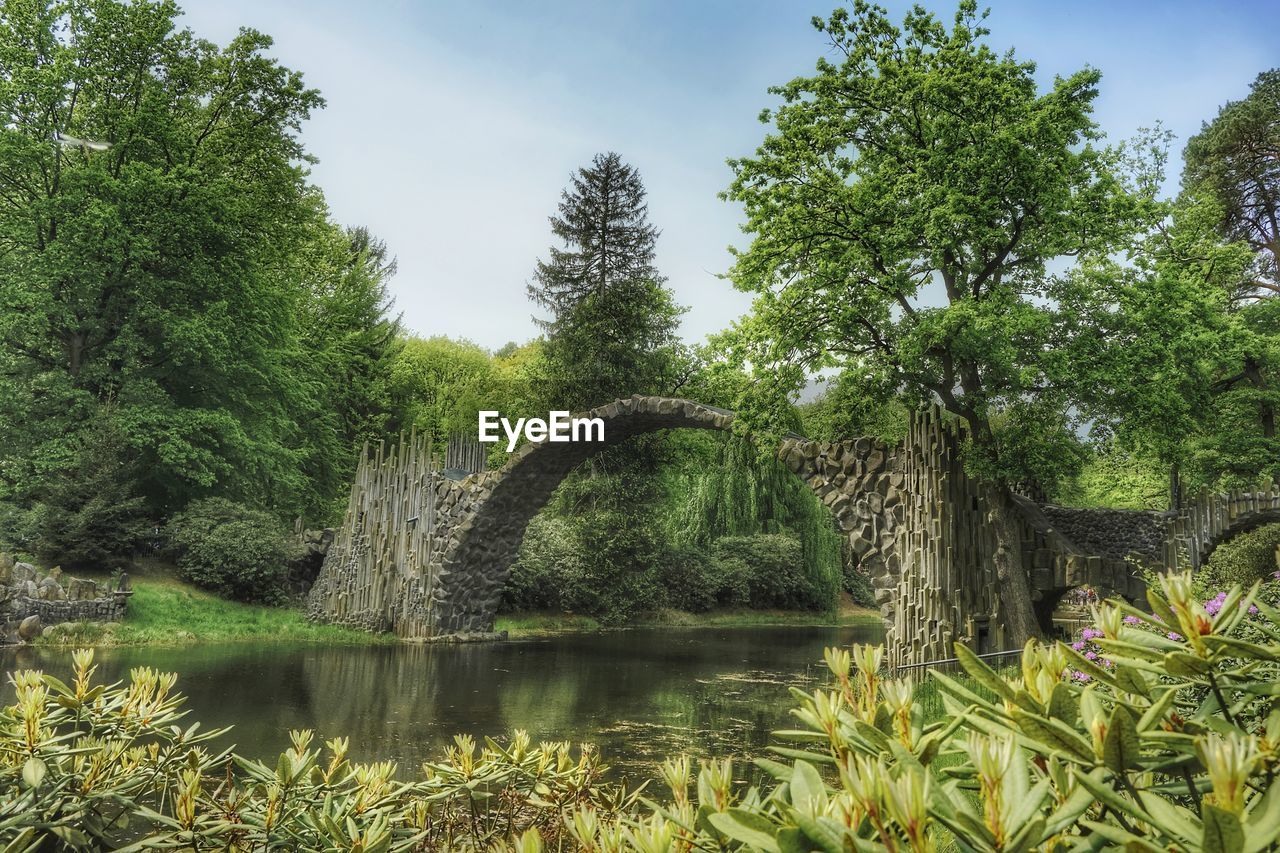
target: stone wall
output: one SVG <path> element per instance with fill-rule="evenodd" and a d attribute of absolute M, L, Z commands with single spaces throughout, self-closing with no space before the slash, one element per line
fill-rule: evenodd
<path fill-rule="evenodd" d="M 97 598 L 85 600 L 51 600 L 16 596 L 9 601 L 11 620 L 20 622 L 31 616 L 38 616 L 43 625 L 52 625 L 60 623 L 86 621 L 119 622 L 125 617 L 130 593 L 114 592 Z"/>
<path fill-rule="evenodd" d="M 56 567 L 45 574 L 31 564 L 14 560 L 10 554 L 0 552 L 0 626 L 7 641 L 33 638 L 41 627 L 64 622 L 91 621 L 121 621 L 126 614 L 128 601 L 132 594 L 127 575 L 121 574 L 116 585 L 66 576 Z"/>
<path fill-rule="evenodd" d="M 1092 509 L 1068 508 L 1044 503 L 1040 508 L 1051 524 L 1085 553 L 1125 560 L 1132 553 L 1149 560 L 1158 560 L 1167 534 L 1168 514 L 1161 512 L 1098 508 Z"/>

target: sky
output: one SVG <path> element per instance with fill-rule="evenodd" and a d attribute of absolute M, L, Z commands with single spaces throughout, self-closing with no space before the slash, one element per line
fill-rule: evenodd
<path fill-rule="evenodd" d="M 732 245 L 745 245 L 740 207 L 717 198 L 732 180 L 726 158 L 751 154 L 768 130 L 757 120 L 761 109 L 778 103 L 767 88 L 810 72 L 829 47 L 809 21 L 832 11 L 836 0 L 688 0 L 680 2 L 613 0 L 426 2 L 389 0 L 187 0 L 183 21 L 200 36 L 224 44 L 245 26 L 274 37 L 273 55 L 324 95 L 328 105 L 303 126 L 303 141 L 318 161 L 311 172 L 338 223 L 365 226 L 387 243 L 399 266 L 390 286 L 406 329 L 414 334 L 466 338 L 491 349 L 537 336 L 525 283 L 553 241 L 548 222 L 571 173 L 599 152 L 614 150 L 640 170 L 648 190 L 651 220 L 661 229 L 656 262 L 686 313 L 681 332 L 689 342 L 700 342 L 747 311 L 751 300 L 725 280 Z M 1159 121 L 1176 136 L 1171 172 L 1176 179 L 1182 146 L 1226 101 L 1243 98 L 1257 73 L 1280 64 L 1274 36 L 1280 9 L 1274 2 L 1133 2 L 992 0 L 989 22 L 991 46 L 1036 62 L 1041 85 L 1089 64 L 1103 73 L 1095 117 L 1110 140 L 1119 141 Z M 925 3 L 949 21 L 954 4 Z M 899 21 L 908 3 L 884 3 Z"/>

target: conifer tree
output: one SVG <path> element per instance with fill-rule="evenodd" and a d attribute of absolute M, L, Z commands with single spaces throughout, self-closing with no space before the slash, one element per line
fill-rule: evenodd
<path fill-rule="evenodd" d="M 577 170 L 563 194 L 558 214 L 550 219 L 553 232 L 563 243 L 550 249 L 547 261 L 539 261 L 528 292 L 535 303 L 550 311 L 550 318 L 539 321 L 548 334 L 539 393 L 551 409 L 585 409 L 636 393 L 669 392 L 676 350 L 676 330 L 680 313 L 654 264 L 658 230 L 649 222 L 646 194 L 639 172 L 612 152 L 596 155 L 590 166 Z"/>

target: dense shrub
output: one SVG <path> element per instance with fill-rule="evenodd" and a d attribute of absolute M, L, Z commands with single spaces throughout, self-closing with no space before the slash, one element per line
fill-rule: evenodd
<path fill-rule="evenodd" d="M 535 518 L 530 524 L 504 593 L 503 606 L 509 610 L 555 610 L 598 617 L 609 624 L 621 624 L 636 615 L 662 607 L 666 601 L 658 567 L 663 565 L 666 551 L 652 527 L 634 515 L 613 511 L 595 511 L 569 519 L 543 514 Z"/>
<path fill-rule="evenodd" d="M 665 602 L 665 592 L 658 578 L 658 567 L 662 564 L 667 551 L 655 528 L 644 517 L 624 511 L 609 510 L 590 513 L 582 518 L 579 534 L 583 556 L 579 574 L 570 578 L 563 596 L 564 607 L 571 612 L 593 614 L 608 624 L 621 624 L 637 615 L 659 609 Z"/>
<path fill-rule="evenodd" d="M 176 553 L 179 570 L 185 579 L 225 597 L 244 602 L 271 604 L 281 603 L 287 595 L 287 562 L 290 556 L 289 538 L 277 519 L 269 513 L 251 509 L 221 498 L 212 498 L 195 502 L 169 523 L 167 531 Z"/>
<path fill-rule="evenodd" d="M 1263 526 L 1238 535 L 1216 547 L 1209 557 L 1205 569 L 1210 581 L 1222 584 L 1247 584 L 1272 577 L 1280 568 L 1277 562 L 1277 551 L 1280 547 L 1280 523 Z"/>
<path fill-rule="evenodd" d="M 112 418 L 106 418 L 86 430 L 73 447 L 72 463 L 67 469 L 50 472 L 42 486 L 36 493 L 37 500 L 21 522 L 21 537 L 27 540 L 27 546 L 44 561 L 71 569 L 107 570 L 121 567 L 129 561 L 148 530 L 144 501 L 135 491 L 134 463 L 121 431 Z"/>
<path fill-rule="evenodd" d="M 750 536 L 725 537 L 716 541 L 711 548 L 714 573 L 721 586 L 720 599 L 725 605 L 747 605 L 758 608 L 801 609 L 825 609 L 831 606 L 831 601 L 806 571 L 802 545 L 795 537 L 779 534 L 758 534 Z"/>
<path fill-rule="evenodd" d="M 875 607 L 875 594 L 869 577 L 851 559 L 842 563 L 842 580 L 841 589 L 850 596 L 854 603 L 868 608 Z"/>
<path fill-rule="evenodd" d="M 694 613 L 707 612 L 718 604 L 719 580 L 711 569 L 712 565 L 711 557 L 706 550 L 695 546 L 673 546 L 668 548 L 658 572 L 658 579 L 664 594 L 667 607 Z"/>
<path fill-rule="evenodd" d="M 799 562 L 793 564 L 787 556 L 785 584 L 791 585 L 796 567 L 808 579 L 803 585 L 805 604 L 797 605 L 809 609 L 829 609 L 835 606 L 841 586 L 841 537 L 836 533 L 831 512 L 797 476 L 776 459 L 761 456 L 758 449 L 748 441 L 736 437 L 722 443 L 713 464 L 701 466 L 681 493 L 686 494 L 682 508 L 670 519 L 671 537 L 677 543 L 712 548 L 727 538 L 747 537 L 759 534 L 781 534 L 801 543 Z M 767 578 L 747 582 L 744 596 L 741 575 L 712 568 L 728 585 L 721 596 L 725 605 L 767 607 L 790 606 L 775 603 L 788 593 L 770 588 Z M 775 559 L 778 543 L 761 540 L 762 547 L 773 552 L 767 559 Z M 726 556 L 741 568 L 742 561 Z"/>
<path fill-rule="evenodd" d="M 660 540 L 652 527 L 641 520 L 614 513 L 594 512 L 572 520 L 546 515 L 537 516 L 530 524 L 503 596 L 504 610 L 556 610 L 595 616 L 615 624 L 664 606 L 697 613 L 719 607 L 823 610 L 831 605 L 828 593 L 807 573 L 801 542 L 792 536 L 773 533 L 719 538 L 709 549 L 691 545 L 674 545 Z"/>
<path fill-rule="evenodd" d="M 572 521 L 543 513 L 535 517 L 528 526 L 517 559 L 513 565 L 503 594 L 502 607 L 503 611 L 563 610 L 563 594 L 570 578 L 582 575 L 582 555 L 576 527 Z"/>

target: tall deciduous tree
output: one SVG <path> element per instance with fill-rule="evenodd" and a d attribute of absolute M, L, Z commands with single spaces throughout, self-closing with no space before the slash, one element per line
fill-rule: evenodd
<path fill-rule="evenodd" d="M 104 470 L 108 452 L 120 455 L 116 470 L 130 473 L 151 517 L 164 517 L 197 496 L 218 495 L 288 514 L 322 515 L 340 486 L 352 441 L 378 427 L 379 415 L 367 398 L 395 330 L 386 316 L 386 252 L 365 234 L 345 235 L 328 221 L 321 194 L 308 184 L 300 125 L 324 101 L 298 74 L 269 57 L 270 38 L 247 28 L 222 48 L 177 27 L 178 7 L 167 0 L 3 0 L 0 7 L 0 390 L 10 411 L 0 428 L 0 489 L 7 498 L 45 503 L 74 489 L 79 470 Z M 99 441 L 93 423 L 110 415 L 113 441 Z"/>
<path fill-rule="evenodd" d="M 1274 460 L 1280 451 L 1277 423 L 1280 418 L 1280 68 L 1259 74 L 1246 98 L 1228 104 L 1189 141 L 1185 151 L 1184 185 L 1187 192 L 1206 198 L 1217 206 L 1217 230 L 1224 239 L 1246 243 L 1253 251 L 1253 262 L 1247 274 L 1238 277 L 1231 292 L 1232 306 L 1241 341 L 1235 361 L 1225 367 L 1215 386 L 1215 403 L 1232 423 L 1231 430 L 1219 431 L 1219 437 L 1244 437 L 1255 451 L 1231 454 L 1232 461 L 1252 470 L 1259 452 Z"/>
<path fill-rule="evenodd" d="M 938 402 L 970 429 L 970 465 L 992 485 L 991 515 L 999 539 L 995 567 L 1011 642 L 1039 633 L 1007 493 L 1010 483 L 1030 476 L 1051 481 L 1076 461 L 1065 392 L 1053 371 L 1053 311 L 1046 303 L 1046 264 L 1058 257 L 1112 250 L 1129 231 L 1132 208 L 1107 151 L 1094 147 L 1097 134 L 1090 114 L 1100 74 L 1088 69 L 1056 80 L 1046 93 L 1037 92 L 1033 64 L 991 51 L 973 1 L 962 2 L 950 28 L 917 6 L 896 27 L 881 8 L 859 0 L 814 25 L 828 36 L 837 59 L 819 59 L 816 73 L 773 89 L 785 104 L 762 117 L 774 127 L 754 156 L 732 161 L 736 176 L 726 196 L 745 205 L 751 245 L 739 254 L 731 274 L 737 287 L 757 294 L 752 316 L 739 326 L 743 354 L 774 387 L 798 388 L 810 369 L 853 363 L 870 376 L 869 393 L 891 393 Z"/>
<path fill-rule="evenodd" d="M 1280 68 L 1259 74 L 1246 98 L 1226 104 L 1213 121 L 1205 123 L 1200 132 L 1187 142 L 1183 180 L 1186 188 L 1208 195 L 1219 205 L 1219 232 L 1228 240 L 1245 242 L 1257 253 L 1253 277 L 1242 280 L 1234 298 L 1241 301 L 1280 295 Z"/>

